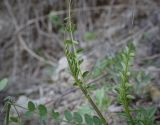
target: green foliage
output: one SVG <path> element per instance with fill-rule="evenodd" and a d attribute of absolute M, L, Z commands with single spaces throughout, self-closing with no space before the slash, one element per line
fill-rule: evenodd
<path fill-rule="evenodd" d="M 74 23 L 68 21 L 67 25 L 66 26 L 65 31 L 69 33 L 74 33 L 76 31 L 76 27 Z M 68 18 L 68 20 L 69 20 L 69 19 Z"/>
<path fill-rule="evenodd" d="M 131 75 L 129 68 L 130 68 L 130 65 L 132 65 L 132 59 L 134 56 L 134 52 L 135 50 L 133 44 L 129 44 L 123 51 L 123 53 L 121 55 L 121 68 L 119 72 L 120 84 L 118 88 L 118 92 L 117 90 L 119 100 L 122 105 L 123 105 L 126 115 L 128 119 L 131 123 L 131 125 L 135 125 L 135 122 L 132 116 L 131 112 L 131 108 L 129 106 L 129 102 L 134 98 L 129 92 L 129 88 L 130 90 L 132 86 L 129 80 L 129 76 Z"/>
<path fill-rule="evenodd" d="M 108 97 L 107 93 L 109 90 L 110 92 L 109 87 L 103 87 L 99 89 L 97 89 L 95 90 L 96 96 L 95 94 L 96 103 L 103 111 L 107 111 L 108 106 L 110 106 L 111 102 L 111 100 L 109 96 Z"/>
<path fill-rule="evenodd" d="M 101 75 L 103 72 L 107 71 L 107 76 L 105 79 L 106 81 L 110 81 L 115 83 L 113 84 L 112 82 L 112 87 L 114 91 L 116 87 L 116 92 L 118 95 L 118 100 L 122 105 L 126 105 L 124 106 L 129 108 L 126 109 L 130 112 L 132 109 L 129 105 L 131 101 L 131 100 L 135 99 L 134 94 L 138 96 L 141 96 L 143 91 L 142 90 L 150 83 L 151 79 L 151 77 L 147 74 L 141 71 L 135 71 L 130 69 L 131 66 L 133 62 L 134 53 L 135 49 L 133 45 L 131 43 L 130 45 L 124 49 L 124 50 L 109 58 L 98 61 L 98 62 L 92 73 L 93 77 L 97 77 Z M 130 124 L 134 124 L 128 119 L 131 119 L 131 117 L 125 113 L 125 115 L 127 118 Z M 128 114 L 135 114 L 132 112 Z M 98 95 L 103 95 L 102 93 Z M 132 121 L 136 120 L 132 118 L 133 120 Z M 120 83 L 119 85 L 119 81 L 121 81 Z M 105 86 L 104 84 L 102 88 Z M 101 101 L 100 101 L 101 103 L 103 102 Z"/>
<path fill-rule="evenodd" d="M 71 122 L 73 118 L 72 114 L 69 110 L 65 110 L 64 115 L 67 121 Z"/>
<path fill-rule="evenodd" d="M 18 117 L 10 117 L 11 122 L 18 123 Z"/>
<path fill-rule="evenodd" d="M 33 102 L 29 101 L 28 104 L 28 110 L 32 112 L 33 111 L 36 109 L 35 104 Z"/>
<path fill-rule="evenodd" d="M 10 112 L 12 104 L 11 106 L 12 102 L 13 104 L 13 99 L 11 97 L 7 97 L 3 100 L 5 101 L 4 110 L 5 114 L 6 112 L 5 119 L 5 125 L 9 125 L 10 117 Z"/>
<path fill-rule="evenodd" d="M 4 90 L 6 87 L 8 83 L 8 79 L 7 78 L 3 78 L 5 79 L 0 80 L 0 91 Z"/>
<path fill-rule="evenodd" d="M 96 98 L 99 105 L 102 106 L 105 96 L 105 92 L 104 88 L 100 88 L 102 89 L 98 89 L 96 92 Z"/>
<path fill-rule="evenodd" d="M 51 114 L 53 119 L 58 120 L 60 116 L 59 112 L 55 112 L 53 109 Z"/>
<path fill-rule="evenodd" d="M 73 116 L 75 121 L 78 123 L 82 123 L 83 121 L 83 119 L 81 115 L 79 114 L 81 113 L 75 112 L 74 112 Z"/>
<path fill-rule="evenodd" d="M 68 62 L 69 68 L 74 79 L 75 80 L 74 85 L 78 86 L 85 96 L 86 98 L 93 108 L 97 113 L 101 119 L 104 123 L 106 125 L 108 124 L 106 120 L 99 109 L 96 105 L 95 102 L 94 102 L 89 94 L 87 87 L 87 86 L 84 82 L 85 77 L 87 76 L 89 72 L 87 71 L 83 72 L 80 67 L 81 63 L 82 65 L 83 60 L 79 59 L 78 56 L 77 50 L 75 45 L 79 42 L 75 42 L 74 38 L 73 40 L 74 25 L 71 21 L 70 13 L 69 12 L 68 22 L 67 22 L 68 24 L 66 28 L 66 29 L 70 34 L 70 40 L 67 40 L 63 43 L 65 43 L 65 54 Z"/>
<path fill-rule="evenodd" d="M 38 107 L 40 117 L 41 116 L 46 116 L 47 114 L 47 109 L 44 105 L 40 104 Z"/>
<path fill-rule="evenodd" d="M 87 114 L 93 114 L 93 110 L 87 105 L 83 105 L 79 107 L 78 112 L 82 115 L 89 113 Z"/>
<path fill-rule="evenodd" d="M 38 104 L 38 111 L 40 118 L 41 122 L 44 124 L 47 118 L 47 109 L 45 105 L 40 104 L 39 106 Z"/>
<path fill-rule="evenodd" d="M 141 91 L 144 90 L 145 87 L 149 85 L 150 82 L 151 84 L 151 76 L 143 71 L 138 71 L 140 72 L 133 72 L 134 74 L 133 73 L 134 80 L 136 84 L 133 86 L 134 92 L 135 94 L 139 96 L 145 93 L 143 92 L 145 91 Z"/>
<path fill-rule="evenodd" d="M 85 71 L 82 75 L 83 79 L 84 78 L 89 74 L 89 71 Z"/>
<path fill-rule="evenodd" d="M 107 107 L 111 104 L 109 97 L 107 97 L 107 92 L 112 90 L 115 87 L 118 97 L 118 101 L 122 104 L 124 108 L 124 112 L 120 114 L 124 116 L 125 116 L 127 121 L 128 121 L 128 125 L 156 125 L 155 120 L 155 116 L 156 108 L 140 108 L 137 110 L 133 109 L 130 105 L 131 100 L 135 98 L 134 97 L 131 93 L 131 89 L 132 91 L 134 87 L 130 82 L 130 78 L 128 77 L 132 76 L 132 71 L 131 73 L 130 66 L 132 65 L 134 53 L 134 47 L 131 45 L 129 45 L 121 52 L 114 58 L 110 58 L 109 60 L 105 61 L 105 66 L 108 65 L 110 69 L 114 69 L 114 71 L 118 72 L 118 75 L 111 77 L 117 85 L 115 86 L 110 86 L 106 85 L 101 88 L 97 89 L 93 89 L 95 92 L 95 102 L 97 103 L 91 102 L 94 103 L 91 108 L 86 106 L 86 105 L 81 107 L 78 112 L 72 112 L 68 110 L 64 110 L 64 119 L 59 112 L 55 112 L 55 110 L 48 112 L 49 110 L 45 105 L 41 104 L 37 106 L 31 101 L 28 102 L 28 105 L 26 111 L 24 115 L 28 118 L 32 118 L 33 114 L 34 113 L 38 115 L 42 123 L 45 124 L 46 121 L 48 116 L 52 118 L 55 122 L 65 122 L 70 124 L 83 125 L 102 125 L 102 124 L 106 125 L 107 123 L 104 122 L 103 116 L 102 116 L 98 114 L 98 116 L 92 115 L 93 111 L 97 111 L 98 110 L 94 108 L 100 107 L 99 108 L 105 111 L 107 111 Z M 92 101 L 88 91 L 90 89 L 90 85 L 85 85 L 84 83 L 84 79 L 88 74 L 90 72 L 86 71 L 82 72 L 80 68 L 80 66 L 83 61 L 80 62 L 77 55 L 77 51 L 74 46 L 78 43 L 72 41 L 72 45 L 68 41 L 64 44 L 66 44 L 66 52 L 68 63 L 70 67 L 71 72 L 74 78 L 76 85 L 77 86 L 81 89 L 83 93 L 88 100 Z M 21 124 L 21 121 L 19 117 L 15 116 L 10 116 L 10 111 L 11 107 L 14 107 L 19 106 L 14 102 L 12 98 L 9 97 L 4 100 L 6 100 L 5 109 L 6 113 L 5 124 L 7 125 L 11 122 L 19 124 Z M 146 77 L 144 73 L 139 73 L 141 74 L 135 75 L 136 77 L 135 81 L 142 82 L 145 77 Z M 118 66 L 116 67 L 112 68 L 111 63 L 115 64 Z M 120 59 L 120 61 L 115 63 L 113 63 L 116 59 Z M 135 116 L 137 117 L 133 117 L 133 114 L 137 115 Z M 109 74 L 111 75 L 113 72 Z M 119 84 L 118 81 L 115 80 L 119 80 Z"/>
<path fill-rule="evenodd" d="M 111 59 L 105 58 L 106 59 L 99 60 L 97 61 L 92 73 L 92 75 L 94 78 L 100 76 L 104 71 L 110 71 L 110 69 L 108 69 L 112 66 L 110 65 Z M 113 64 L 113 63 L 112 62 L 112 64 Z M 109 72 L 109 73 L 110 73 L 111 72 Z"/>
<path fill-rule="evenodd" d="M 85 121 L 87 124 L 88 125 L 93 125 L 93 119 L 89 114 L 85 114 L 84 117 L 85 117 Z"/>
<path fill-rule="evenodd" d="M 93 115 L 93 119 L 94 125 L 102 125 L 102 123 L 100 119 L 98 118 L 100 117 L 94 116 Z"/>
<path fill-rule="evenodd" d="M 51 23 L 53 24 L 54 28 L 55 28 L 59 31 L 63 33 L 64 33 L 65 29 L 63 22 L 59 16 L 55 13 L 54 12 L 50 12 L 48 17 Z"/>
<path fill-rule="evenodd" d="M 74 40 L 65 40 L 65 44 L 70 45 L 78 44 L 78 42 Z"/>
<path fill-rule="evenodd" d="M 155 114 L 157 110 L 155 107 L 143 108 L 142 106 L 141 109 L 140 107 L 136 116 L 136 119 L 137 123 L 135 124 L 140 125 L 157 125 L 155 122 Z"/>
<path fill-rule="evenodd" d="M 82 48 L 78 48 L 76 51 L 78 54 L 84 51 L 84 49 Z"/>
<path fill-rule="evenodd" d="M 5 119 L 5 125 L 9 125 L 10 121 L 18 124 L 22 124 L 20 116 L 16 109 L 17 115 L 15 116 L 11 116 L 11 108 L 17 109 L 16 107 L 22 108 L 26 110 L 24 116 L 31 118 L 33 115 L 33 113 L 38 115 L 40 120 L 41 120 L 42 124 L 46 124 L 47 117 L 51 117 L 55 122 L 65 122 L 69 124 L 78 125 L 108 125 L 108 121 L 105 118 L 101 110 L 106 111 L 108 106 L 111 102 L 106 93 L 114 87 L 117 94 L 119 103 L 124 107 L 124 111 L 121 115 L 125 116 L 127 121 L 128 121 L 128 125 L 156 125 L 155 118 L 156 108 L 140 108 L 136 110 L 130 106 L 130 103 L 134 97 L 131 93 L 134 87 L 130 79 L 132 75 L 130 68 L 132 64 L 135 51 L 133 44 L 130 44 L 123 49 L 120 53 L 116 54 L 114 57 L 100 61 L 98 65 L 94 70 L 93 77 L 96 77 L 103 73 L 106 69 L 108 73 L 107 81 L 115 83 L 113 87 L 111 85 L 111 89 L 107 86 L 103 86 L 102 88 L 95 90 L 96 95 L 95 97 L 95 102 L 90 95 L 90 91 L 93 85 L 87 85 L 85 81 L 90 71 L 82 71 L 81 66 L 83 59 L 80 59 L 78 54 L 79 54 L 84 50 L 81 48 L 76 48 L 78 42 L 73 39 L 73 33 L 75 32 L 76 28 L 75 24 L 71 21 L 70 8 L 71 0 L 69 2 L 69 15 L 67 19 L 67 25 L 65 30 L 69 33 L 70 39 L 65 40 L 64 45 L 65 43 L 65 54 L 68 62 L 69 68 L 74 79 L 74 85 L 80 89 L 90 104 L 91 108 L 86 106 L 80 108 L 78 112 L 73 112 L 69 110 L 64 110 L 64 116 L 54 110 L 50 111 L 45 105 L 41 104 L 37 106 L 31 101 L 28 102 L 27 108 L 18 105 L 14 102 L 12 98 L 9 97 L 5 99 L 5 103 L 4 110 L 6 114 Z M 53 14 L 50 14 L 49 17 L 52 22 L 57 26 L 61 26 L 60 22 L 59 17 Z M 0 81 L 0 92 L 6 87 L 8 80 L 4 79 Z M 143 73 L 139 75 L 135 75 L 135 81 L 140 83 L 144 80 Z M 91 33 L 86 33 L 85 38 L 90 40 L 96 37 Z M 96 112 L 97 116 L 92 114 Z"/>
<path fill-rule="evenodd" d="M 52 12 L 49 14 L 49 19 L 53 24 L 57 26 L 61 26 L 62 24 L 61 20 L 60 19 L 57 15 Z"/>

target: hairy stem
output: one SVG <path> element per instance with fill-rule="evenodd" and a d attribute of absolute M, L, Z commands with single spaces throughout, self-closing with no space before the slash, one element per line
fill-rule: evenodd
<path fill-rule="evenodd" d="M 129 67 L 130 54 L 129 56 L 130 52 L 130 49 L 127 55 L 127 60 L 125 66 L 126 64 L 126 67 L 123 76 L 124 74 L 124 82 L 123 79 L 121 85 L 124 95 L 123 99 L 124 97 L 124 101 L 122 103 L 124 107 L 125 112 L 127 115 L 132 125 L 135 125 L 135 123 L 132 116 L 129 108 L 129 104 L 127 96 L 128 92 L 127 94 L 127 89 L 126 84 L 129 80 L 128 79 L 128 75 L 127 75 Z"/>
<path fill-rule="evenodd" d="M 11 104 L 9 102 L 7 105 L 7 109 L 6 113 L 5 122 L 6 125 L 9 125 L 9 120 L 10 114 Z"/>
<path fill-rule="evenodd" d="M 96 112 L 101 119 L 104 124 L 104 125 L 108 125 L 108 124 L 105 118 L 97 106 L 94 102 L 91 97 L 88 93 L 86 89 L 80 84 L 79 86 L 81 90 L 87 99 L 88 101 Z"/>
<path fill-rule="evenodd" d="M 84 82 L 81 69 L 80 68 L 79 61 L 78 63 L 78 58 L 75 46 L 73 45 L 72 44 L 74 54 L 75 58 L 74 56 L 75 60 L 74 58 L 75 64 L 76 65 L 78 72 L 79 70 L 80 76 L 81 79 L 79 80 L 78 76 L 74 75 L 74 71 L 73 73 L 72 70 L 71 71 L 75 81 L 82 92 L 85 96 L 88 101 L 93 108 L 97 114 L 101 119 L 104 124 L 104 125 L 108 125 L 107 121 L 99 109 L 95 103 L 92 99 L 87 90 L 83 85 L 84 85 Z M 72 25 L 71 18 L 71 9 L 70 4 L 71 6 L 71 0 L 69 0 L 68 7 L 68 23 L 70 31 L 70 37 L 72 42 L 74 40 L 73 37 Z M 72 69 L 73 69 L 71 64 L 69 62 L 70 58 L 69 56 L 68 58 L 66 53 L 67 60 L 69 64 L 70 69 Z"/>

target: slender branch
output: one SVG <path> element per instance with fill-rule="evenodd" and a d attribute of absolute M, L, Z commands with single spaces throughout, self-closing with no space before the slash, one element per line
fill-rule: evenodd
<path fill-rule="evenodd" d="M 16 34 L 19 41 L 24 50 L 26 51 L 32 56 L 41 62 L 48 64 L 52 66 L 53 66 L 57 65 L 53 62 L 54 61 L 48 60 L 38 55 L 32 50 L 29 48 L 28 47 L 25 42 L 20 32 L 19 32 L 21 28 L 21 27 L 18 26 L 18 23 L 12 11 L 12 9 L 9 3 L 8 4 L 8 0 L 5 0 L 5 4 L 7 9 L 9 13 L 12 18 L 13 22 L 14 23 L 17 34 Z"/>

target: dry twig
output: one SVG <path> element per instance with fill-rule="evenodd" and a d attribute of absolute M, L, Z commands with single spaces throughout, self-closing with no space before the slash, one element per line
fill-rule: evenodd
<path fill-rule="evenodd" d="M 41 62 L 45 63 L 46 64 L 50 64 L 48 65 L 55 66 L 56 65 L 53 61 L 45 59 L 42 57 L 38 55 L 32 50 L 27 46 L 20 32 L 19 33 L 20 29 L 18 25 L 17 21 L 12 11 L 12 9 L 8 1 L 9 0 L 5 0 L 5 4 L 7 9 L 9 13 L 12 18 L 13 22 L 14 23 L 17 35 L 17 37 L 20 43 L 24 50 L 25 50 L 32 56 Z"/>

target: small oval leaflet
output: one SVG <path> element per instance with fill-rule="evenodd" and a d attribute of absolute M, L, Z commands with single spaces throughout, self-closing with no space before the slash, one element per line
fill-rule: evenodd
<path fill-rule="evenodd" d="M 59 112 L 54 112 L 56 111 L 52 110 L 52 116 L 56 121 L 58 119 L 60 115 Z"/>
<path fill-rule="evenodd" d="M 77 112 L 74 112 L 73 116 L 75 121 L 79 123 L 82 123 L 83 120 L 81 115 Z"/>
<path fill-rule="evenodd" d="M 77 53 L 80 53 L 84 51 L 84 49 L 82 48 L 78 48 L 77 51 Z"/>
<path fill-rule="evenodd" d="M 18 123 L 18 117 L 10 117 L 10 120 L 15 123 Z"/>
<path fill-rule="evenodd" d="M 44 105 L 40 104 L 38 107 L 40 117 L 41 116 L 46 116 L 47 114 L 47 109 Z"/>
<path fill-rule="evenodd" d="M 8 83 L 8 80 L 9 79 L 5 78 L 1 80 L 0 83 L 0 91 L 4 90 Z"/>
<path fill-rule="evenodd" d="M 70 111 L 66 110 L 64 111 L 64 115 L 67 121 L 72 121 L 72 115 Z"/>
<path fill-rule="evenodd" d="M 29 111 L 34 111 L 35 109 L 35 104 L 31 101 L 28 102 L 28 107 Z"/>
<path fill-rule="evenodd" d="M 93 120 L 91 116 L 87 114 L 85 114 L 84 117 L 85 117 L 85 121 L 87 124 L 88 125 L 93 125 Z"/>
<path fill-rule="evenodd" d="M 78 63 L 79 63 L 80 66 L 82 64 L 84 60 L 82 59 L 81 60 L 80 59 Z"/>
<path fill-rule="evenodd" d="M 78 44 L 78 42 L 74 40 L 65 40 L 65 44 L 69 45 Z"/>
<path fill-rule="evenodd" d="M 85 71 L 82 76 L 84 79 L 89 73 L 89 71 Z"/>
<path fill-rule="evenodd" d="M 131 95 L 127 95 L 127 98 L 130 99 L 135 99 L 135 97 Z"/>

